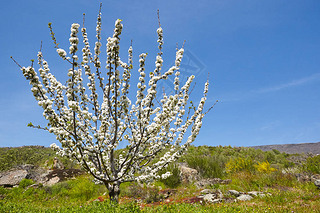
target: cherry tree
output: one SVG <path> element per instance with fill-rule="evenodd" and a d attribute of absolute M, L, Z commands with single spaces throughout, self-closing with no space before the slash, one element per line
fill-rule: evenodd
<path fill-rule="evenodd" d="M 159 175 L 159 171 L 180 157 L 195 139 L 199 132 L 202 125 L 202 120 L 205 114 L 204 107 L 207 98 L 208 86 L 208 80 L 204 86 L 203 95 L 198 104 L 194 105 L 189 99 L 191 89 L 190 88 L 195 76 L 191 75 L 186 82 L 179 82 L 179 70 L 184 51 L 183 47 L 176 50 L 175 64 L 167 70 L 162 71 L 163 61 L 162 57 L 163 33 L 159 20 L 159 26 L 157 30 L 159 51 L 155 60 L 155 68 L 150 72 L 145 71 L 146 52 L 139 55 L 139 70 L 133 69 L 133 52 L 132 43 L 128 50 L 128 63 L 119 58 L 120 45 L 120 37 L 123 27 L 120 19 L 116 20 L 113 35 L 107 39 L 106 48 L 107 55 L 104 67 L 100 57 L 102 44 L 101 39 L 101 7 L 100 7 L 96 29 L 96 40 L 93 53 L 90 49 L 87 31 L 83 24 L 81 30 L 79 24 L 73 23 L 71 27 L 69 51 L 59 48 L 50 23 L 49 28 L 59 56 L 71 66 L 67 72 L 68 78 L 65 84 L 61 83 L 50 71 L 48 63 L 44 58 L 41 48 L 37 56 L 38 67 L 37 72 L 33 65 L 26 67 L 20 67 L 24 75 L 31 85 L 31 90 L 39 105 L 43 110 L 43 115 L 47 121 L 47 127 L 34 126 L 30 122 L 29 126 L 40 128 L 53 133 L 61 144 L 61 148 L 55 144 L 50 145 L 61 155 L 76 159 L 94 178 L 99 183 L 105 184 L 111 200 L 117 202 L 119 196 L 121 183 L 133 181 L 145 182 L 168 177 L 170 173 Z M 174 92 L 167 94 L 156 86 L 159 82 L 167 80 L 172 75 Z M 136 98 L 132 101 L 129 96 L 130 86 L 130 79 L 133 72 L 139 73 L 138 85 L 132 90 L 136 91 Z M 79 30 L 82 35 L 82 54 L 79 53 Z M 123 149 L 118 148 L 121 142 L 127 147 Z"/>

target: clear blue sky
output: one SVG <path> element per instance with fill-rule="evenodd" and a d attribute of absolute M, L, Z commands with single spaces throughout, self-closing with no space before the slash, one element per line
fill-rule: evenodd
<path fill-rule="evenodd" d="M 124 27 L 121 42 L 121 50 L 124 58 L 131 39 L 134 41 L 135 67 L 139 53 L 148 52 L 148 68 L 153 69 L 156 47 L 157 9 L 160 9 L 161 23 L 164 30 L 165 52 L 164 58 L 165 68 L 173 63 L 176 43 L 182 44 L 186 40 L 185 48 L 189 53 L 183 62 L 186 66 L 185 73 L 195 72 L 197 84 L 200 91 L 209 71 L 210 75 L 209 100 L 207 107 L 216 100 L 221 100 L 205 118 L 203 126 L 194 145 L 220 145 L 243 146 L 291 143 L 316 142 L 320 140 L 320 0 L 262 0 L 258 1 L 236 0 L 203 0 L 191 1 L 165 0 L 157 1 L 147 0 L 107 1 L 103 0 L 102 30 L 104 39 L 112 35 L 114 21 L 118 18 L 123 20 Z M 96 18 L 100 0 L 56 0 L 52 1 L 28 0 L 2 1 L 0 17 L 1 58 L 0 99 L 0 146 L 47 145 L 56 142 L 54 136 L 44 131 L 28 128 L 27 124 L 31 121 L 35 124 L 43 124 L 42 112 L 31 94 L 30 87 L 19 69 L 10 59 L 11 54 L 21 65 L 30 66 L 30 59 L 35 59 L 41 41 L 43 41 L 43 53 L 54 73 L 58 78 L 66 75 L 66 65 L 57 57 L 47 26 L 48 22 L 52 22 L 59 44 L 67 50 L 70 25 L 75 22 L 82 23 L 82 14 L 86 13 L 86 25 L 93 45 Z"/>

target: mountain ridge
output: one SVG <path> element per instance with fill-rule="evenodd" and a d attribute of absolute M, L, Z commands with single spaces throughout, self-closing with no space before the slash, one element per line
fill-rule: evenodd
<path fill-rule="evenodd" d="M 285 152 L 289 154 L 301 153 L 305 153 L 305 154 L 309 153 L 316 154 L 320 154 L 320 142 L 316 142 L 312 143 L 307 143 L 289 144 L 280 144 L 268 145 L 250 146 L 251 147 L 256 149 L 260 149 L 263 151 L 267 151 L 275 149 L 281 152 Z"/>

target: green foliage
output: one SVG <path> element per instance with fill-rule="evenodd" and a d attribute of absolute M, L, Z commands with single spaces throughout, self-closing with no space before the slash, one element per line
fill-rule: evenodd
<path fill-rule="evenodd" d="M 222 178 L 224 175 L 224 171 L 225 157 L 221 156 L 217 155 L 219 156 L 191 156 L 186 158 L 186 162 L 190 167 L 195 169 L 199 172 L 202 177 L 207 178 Z"/>
<path fill-rule="evenodd" d="M 180 175 L 180 171 L 177 165 L 175 164 L 170 164 L 167 168 L 163 169 L 159 174 L 161 175 L 167 172 L 171 172 L 172 175 L 168 177 L 165 179 L 160 179 L 160 182 L 164 183 L 167 187 L 174 188 L 178 187 L 181 183 Z"/>
<path fill-rule="evenodd" d="M 197 147 L 191 146 L 186 154 L 182 157 L 180 161 L 185 162 L 192 168 L 196 169 L 200 174 L 202 177 L 207 178 L 214 178 L 218 177 L 220 178 L 224 177 L 224 170 L 225 164 L 229 158 L 217 147 L 201 146 Z M 230 151 L 227 147 L 227 152 Z"/>
<path fill-rule="evenodd" d="M 94 183 L 91 178 L 85 176 L 83 177 L 79 177 L 75 180 L 71 180 L 55 184 L 55 185 L 48 187 L 44 187 L 45 192 L 50 195 L 55 196 L 63 197 L 65 196 L 69 197 L 71 199 L 76 199 L 84 201 L 88 200 L 96 195 L 105 191 L 106 191 L 105 186 L 99 185 L 94 184 Z"/>
<path fill-rule="evenodd" d="M 98 197 L 108 198 L 103 195 L 106 191 L 105 186 L 93 184 L 92 179 L 85 176 L 53 185 L 36 188 L 26 186 L 31 184 L 30 180 L 23 180 L 18 187 L 9 189 L 0 187 L 0 212 L 117 212 L 121 213 L 134 212 L 182 212 L 186 213 L 193 212 L 304 212 L 310 212 L 310 209 L 320 209 L 320 196 L 317 187 L 311 182 L 298 182 L 294 175 L 284 174 L 279 170 L 272 172 L 267 172 L 275 164 L 280 168 L 286 168 L 285 164 L 293 165 L 287 158 L 293 156 L 274 150 L 267 152 L 250 148 L 223 146 L 213 147 L 204 146 L 196 147 L 191 146 L 189 150 L 180 161 L 192 163 L 199 171 L 203 170 L 201 175 L 208 175 L 203 171 L 213 169 L 212 164 L 219 164 L 222 171 L 226 168 L 226 163 L 240 159 L 248 163 L 240 163 L 240 168 L 250 168 L 235 172 L 222 175 L 233 180 L 228 185 L 215 185 L 214 188 L 219 188 L 225 195 L 228 190 L 232 189 L 244 192 L 253 191 L 271 192 L 272 196 L 257 198 L 252 202 L 248 203 L 244 202 L 213 204 L 215 205 L 184 203 L 184 198 L 194 197 L 200 191 L 191 185 L 179 185 L 174 194 L 169 197 L 171 203 L 165 204 L 158 187 L 148 187 L 134 183 L 125 183 L 120 185 L 121 191 L 120 197 L 122 204 L 118 205 L 95 201 Z M 318 155 L 307 159 L 303 168 L 315 172 L 320 160 Z M 22 163 L 24 159 L 18 156 L 12 155 L 14 149 L 21 149 L 24 156 L 27 152 L 27 147 L 10 149 L 12 160 L 20 158 Z M 261 161 L 260 166 L 269 159 L 267 169 L 252 173 Z M 171 177 L 177 178 L 179 170 L 172 164 L 167 170 L 175 174 Z M 154 185 L 161 185 L 162 189 L 167 186 L 176 188 L 175 184 L 165 183 L 161 180 Z M 3 158 L 3 153 L 8 153 L 9 148 L 1 148 L 0 153 L 0 158 Z M 50 163 L 54 156 L 54 152 L 48 149 L 53 154 L 45 157 Z M 44 153 L 41 147 L 33 148 L 33 152 Z M 135 203 L 137 199 L 142 200 L 142 205 Z M 8 154 L 5 159 L 10 159 Z M 43 160 L 39 165 L 43 165 Z M 251 167 L 246 165 L 256 165 Z M 202 158 L 205 160 L 197 160 Z"/>
<path fill-rule="evenodd" d="M 191 146 L 188 151 L 180 160 L 180 162 L 186 162 L 189 166 L 198 170 L 202 176 L 207 178 L 218 177 L 223 178 L 226 172 L 239 171 L 243 170 L 250 171 L 254 171 L 253 165 L 259 162 L 263 162 L 268 161 L 272 165 L 278 169 L 286 168 L 291 167 L 296 165 L 288 160 L 289 154 L 279 152 L 278 150 L 274 150 L 265 152 L 261 150 L 248 147 L 242 147 L 220 146 L 213 147 L 207 146 L 201 146 L 197 147 Z M 238 158 L 242 162 L 236 162 Z"/>
<path fill-rule="evenodd" d="M 142 212 L 139 206 L 135 203 L 129 203 L 120 205 L 112 204 L 108 202 L 92 202 L 88 204 L 79 205 L 73 206 L 75 205 L 68 205 L 57 207 L 50 208 L 46 208 L 38 206 L 33 203 L 16 203 L 12 202 L 8 203 L 4 203 L 0 201 L 0 212 L 17 212 L 22 213 L 26 212 L 31 213 L 29 212 L 36 213 L 44 212 L 51 213 L 49 212 L 78 213 L 85 213 L 89 212 L 102 213 L 108 212 L 113 213 L 138 213 Z"/>
<path fill-rule="evenodd" d="M 124 183 L 120 185 L 120 196 L 124 196 L 134 198 L 141 198 L 143 197 L 145 192 L 144 187 L 143 187 L 137 183 L 133 182 L 134 183 Z"/>
<path fill-rule="evenodd" d="M 6 147 L 4 148 L 0 148 L 0 171 L 5 171 L 18 166 L 26 164 L 31 164 L 37 166 L 45 166 L 49 166 L 53 165 L 53 161 L 54 157 L 58 157 L 55 153 L 51 148 L 40 146 L 24 146 L 22 147 L 16 147 L 10 148 Z M 63 158 L 59 157 L 61 161 L 66 168 L 79 168 L 79 165 L 65 157 Z"/>
<path fill-rule="evenodd" d="M 226 172 L 229 173 L 233 173 L 237 172 L 242 171 L 252 172 L 254 169 L 254 164 L 251 158 L 247 158 L 237 157 L 239 158 L 231 159 L 229 160 L 226 165 Z"/>
<path fill-rule="evenodd" d="M 303 169 L 308 172 L 315 174 L 320 174 L 320 155 L 316 155 L 316 156 L 309 157 L 307 158 L 305 163 L 303 165 Z"/>
<path fill-rule="evenodd" d="M 159 191 L 158 187 L 152 187 L 142 186 L 136 183 L 127 183 L 125 184 L 121 184 L 120 193 L 121 193 L 120 196 L 123 197 L 127 197 L 137 199 L 141 199 L 145 202 L 147 203 L 151 203 L 160 201 L 163 197 L 160 193 L 159 195 Z"/>
<path fill-rule="evenodd" d="M 42 164 L 46 161 L 45 160 L 50 158 L 50 157 L 55 155 L 55 152 L 49 148 L 47 148 L 40 146 L 23 146 L 25 147 L 7 148 L 0 148 L 0 171 L 4 171 L 19 165 L 28 164 L 32 164 L 37 166 Z"/>
<path fill-rule="evenodd" d="M 20 181 L 22 182 L 19 183 L 19 187 L 24 188 L 25 188 L 35 183 L 34 182 L 32 179 L 24 179 Z"/>
<path fill-rule="evenodd" d="M 271 167 L 269 162 L 268 161 L 264 161 L 264 162 L 259 163 L 261 162 L 259 162 L 255 165 L 254 166 L 257 171 L 261 173 L 266 173 L 268 174 L 273 172 L 277 170 L 276 169 Z"/>
<path fill-rule="evenodd" d="M 68 195 L 69 191 L 70 191 L 71 187 L 70 181 L 66 181 L 64 182 L 59 183 L 52 185 L 54 186 L 48 186 L 44 187 L 45 192 L 51 195 L 56 195 L 63 196 Z"/>
<path fill-rule="evenodd" d="M 71 198 L 83 200 L 88 200 L 95 195 L 98 194 L 105 192 L 105 186 L 97 185 L 93 182 L 92 178 L 82 177 L 81 178 L 77 178 L 77 179 L 71 182 L 71 190 L 69 191 L 69 195 Z"/>
<path fill-rule="evenodd" d="M 163 196 L 159 194 L 159 189 L 155 187 L 151 187 L 153 188 L 146 188 L 145 193 L 143 197 L 143 198 L 146 203 L 150 203 L 159 202 L 163 197 Z"/>

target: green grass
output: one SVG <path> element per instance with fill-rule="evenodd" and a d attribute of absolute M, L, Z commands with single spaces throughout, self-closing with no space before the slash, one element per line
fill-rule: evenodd
<path fill-rule="evenodd" d="M 21 186 L 16 188 L 8 189 L 0 187 L 0 212 L 117 212 L 121 213 L 130 212 L 199 212 L 293 212 L 320 212 L 320 191 L 315 187 L 313 183 L 304 183 L 298 182 L 294 179 L 283 176 L 279 173 L 269 174 L 269 177 L 262 177 L 261 175 L 244 172 L 232 175 L 233 182 L 228 185 L 222 185 L 216 186 L 226 195 L 227 190 L 234 189 L 246 192 L 254 190 L 258 190 L 271 193 L 273 195 L 261 198 L 257 197 L 250 201 L 233 203 L 207 204 L 193 203 L 195 204 L 184 203 L 185 199 L 198 195 L 200 190 L 191 185 L 187 186 L 179 186 L 174 194 L 170 198 L 170 202 L 156 200 L 149 202 L 147 198 L 142 198 L 145 194 L 154 192 L 153 189 L 135 184 L 125 184 L 121 186 L 122 192 L 120 196 L 120 205 L 111 205 L 104 194 L 105 190 L 104 186 L 94 184 L 90 177 L 83 176 L 77 179 L 59 183 L 53 186 L 36 188 Z M 104 202 L 95 201 L 100 199 Z M 275 179 L 275 181 L 271 181 L 268 179 Z M 260 184 L 253 184 L 256 182 Z"/>
<path fill-rule="evenodd" d="M 287 159 L 289 155 L 275 151 L 264 152 L 250 148 L 214 147 L 204 146 L 200 147 L 191 147 L 188 153 L 184 155 L 180 162 L 185 162 L 197 169 L 203 177 L 219 177 L 233 179 L 229 185 L 216 185 L 212 188 L 218 188 L 227 196 L 227 191 L 232 189 L 244 192 L 253 191 L 262 191 L 273 195 L 261 198 L 257 197 L 250 201 L 242 202 L 214 204 L 186 203 L 187 200 L 200 194 L 201 189 L 197 189 L 193 184 L 179 183 L 177 166 L 171 165 L 166 169 L 175 173 L 169 180 L 161 180 L 153 184 L 162 189 L 173 188 L 174 193 L 169 198 L 169 203 L 158 193 L 162 191 L 158 188 L 152 188 L 133 183 L 121 184 L 120 205 L 109 204 L 105 186 L 94 184 L 91 177 L 83 176 L 50 186 L 41 186 L 37 188 L 32 188 L 33 181 L 26 179 L 22 181 L 18 187 L 9 189 L 0 187 L 0 212 L 98 212 L 117 212 L 121 213 L 132 212 L 165 212 L 180 213 L 209 212 L 320 212 L 320 192 L 312 182 L 298 182 L 294 175 L 281 173 L 281 168 L 285 168 L 295 165 Z M 254 170 L 225 173 L 225 165 L 229 159 L 248 158 L 253 159 L 254 163 L 268 161 L 272 166 L 276 165 L 276 172 L 265 173 Z M 55 155 L 48 150 L 38 150 L 34 147 L 24 147 L 22 153 L 15 157 L 14 164 L 23 164 L 27 155 L 38 156 L 33 158 L 38 160 L 39 155 L 51 158 Z M 319 158 L 311 157 L 300 169 L 315 173 L 317 168 Z M 0 149 L 1 156 L 7 163 L 12 157 L 13 149 Z M 39 165 L 45 163 L 42 159 Z"/>

